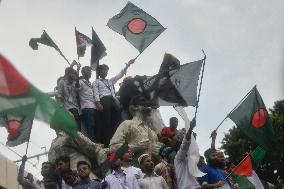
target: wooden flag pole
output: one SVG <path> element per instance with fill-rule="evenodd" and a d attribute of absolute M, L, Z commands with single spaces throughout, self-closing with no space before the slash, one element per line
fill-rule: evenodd
<path fill-rule="evenodd" d="M 206 61 L 206 55 L 203 49 L 202 48 L 203 55 L 204 53 L 203 64 L 201 78 L 199 89 L 198 94 L 196 105 L 194 117 L 195 120 L 196 118 L 196 117 L 199 105 L 200 96 L 201 92 L 201 88 L 204 74 L 204 70 Z"/>

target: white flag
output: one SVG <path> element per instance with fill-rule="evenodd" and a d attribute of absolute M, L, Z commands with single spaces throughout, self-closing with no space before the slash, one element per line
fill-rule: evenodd
<path fill-rule="evenodd" d="M 187 151 L 188 165 L 189 173 L 195 177 L 201 177 L 205 175 L 203 172 L 201 172 L 197 166 L 198 163 L 200 158 L 199 149 L 192 132 L 191 141 L 191 143 L 189 149 L 188 153 Z M 186 131 L 189 129 L 190 125 L 190 121 L 183 107 L 179 107 L 175 106 L 174 108 L 185 122 L 185 127 Z"/>

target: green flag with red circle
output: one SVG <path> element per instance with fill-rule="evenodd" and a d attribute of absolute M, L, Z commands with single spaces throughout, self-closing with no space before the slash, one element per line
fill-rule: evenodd
<path fill-rule="evenodd" d="M 23 117 L 31 119 L 35 118 L 36 119 L 50 124 L 53 129 L 63 130 L 64 131 L 71 136 L 77 136 L 78 127 L 73 116 L 65 109 L 54 100 L 52 99 L 46 94 L 42 92 L 35 87 L 18 72 L 15 68 L 5 57 L 0 54 L 0 115 L 6 115 L 19 117 Z M 12 131 L 13 136 L 18 136 L 17 131 Z M 15 128 L 15 123 L 13 127 Z"/>
<path fill-rule="evenodd" d="M 140 53 L 144 51 L 165 29 L 157 20 L 150 15 L 145 12 L 141 9 L 130 2 L 128 2 L 126 6 L 121 10 L 119 14 L 118 14 L 113 17 L 108 21 L 107 26 L 118 33 L 124 36 L 126 40 L 130 42 Z"/>
<path fill-rule="evenodd" d="M 264 103 L 256 87 L 256 85 L 250 92 L 244 101 L 232 112 L 228 116 L 247 136 L 267 150 L 269 150 L 272 146 L 273 134 L 273 130 L 269 119 L 269 115 L 267 111 Z"/>

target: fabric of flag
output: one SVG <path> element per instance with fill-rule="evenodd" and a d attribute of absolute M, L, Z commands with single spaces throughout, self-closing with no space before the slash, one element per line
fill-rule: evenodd
<path fill-rule="evenodd" d="M 256 189 L 265 189 L 261 181 L 255 171 L 253 171 L 252 176 L 248 177 L 247 177 L 249 181 L 253 184 Z"/>
<path fill-rule="evenodd" d="M 103 57 L 107 55 L 105 46 L 104 45 L 92 27 L 92 39 L 91 56 L 91 66 L 93 70 L 97 70 L 96 69 L 99 64 L 99 60 L 103 58 Z"/>
<path fill-rule="evenodd" d="M 197 143 L 192 133 L 191 139 L 191 143 L 189 147 L 189 149 L 187 153 L 188 165 L 188 169 L 192 176 L 193 175 L 195 177 L 201 177 L 205 175 L 204 173 L 200 171 L 197 165 L 200 159 L 199 148 Z M 189 129 L 190 125 L 190 121 L 186 112 L 183 107 L 174 106 L 174 108 L 185 122 L 185 127 L 186 131 Z"/>
<path fill-rule="evenodd" d="M 244 189 L 257 189 L 259 188 L 255 188 L 255 186 L 249 181 L 247 177 L 243 176 L 240 176 L 235 174 L 231 174 L 231 177 L 236 184 L 238 184 L 239 188 Z"/>
<path fill-rule="evenodd" d="M 83 57 L 85 53 L 86 49 L 87 46 L 91 46 L 92 44 L 92 40 L 87 36 L 81 33 L 75 28 L 76 43 L 77 47 L 77 53 L 78 57 Z"/>
<path fill-rule="evenodd" d="M 236 174 L 240 176 L 251 176 L 252 174 L 252 169 L 253 165 L 252 164 L 252 160 L 250 155 L 248 155 L 241 163 L 240 165 L 235 168 L 232 172 L 235 174 Z"/>
<path fill-rule="evenodd" d="M 33 117 L 23 117 L 0 114 L 0 126 L 5 126 L 8 132 L 8 136 L 6 145 L 12 147 L 16 146 L 28 141 L 31 132 L 33 121 Z"/>
<path fill-rule="evenodd" d="M 255 142 L 261 145 L 265 150 L 269 150 L 272 146 L 271 141 L 272 143 L 273 137 L 273 130 L 271 126 L 268 113 L 261 97 L 256 87 L 254 87 L 244 101 L 231 113 L 228 116 L 243 132 Z"/>
<path fill-rule="evenodd" d="M 108 21 L 107 26 L 118 33 L 124 36 L 126 40 L 130 42 L 140 53 L 152 43 L 165 29 L 157 20 L 130 2 L 128 2 L 126 6 L 121 10 L 119 14 L 118 14 L 113 17 Z"/>
<path fill-rule="evenodd" d="M 52 128 L 62 130 L 69 134 L 71 136 L 77 136 L 77 125 L 73 116 L 65 109 L 61 106 L 55 101 L 39 90 L 31 84 L 14 68 L 12 64 L 0 54 L 0 113 L 7 115 L 15 116 L 28 117 L 33 117 L 44 122 L 49 123 Z"/>
<path fill-rule="evenodd" d="M 258 146 L 251 154 L 251 156 L 255 165 L 257 166 L 260 165 L 261 162 L 265 156 L 266 152 L 261 146 Z"/>
<path fill-rule="evenodd" d="M 31 38 L 29 43 L 30 47 L 34 50 L 38 50 L 38 43 L 40 43 L 54 48 L 59 52 L 61 53 L 60 49 L 58 47 L 55 43 L 50 37 L 45 30 L 44 30 L 40 38 Z"/>
<path fill-rule="evenodd" d="M 197 89 L 200 71 L 203 63 L 203 60 L 199 60 L 194 62 L 185 64 L 180 67 L 180 69 L 175 72 L 171 75 L 170 80 L 185 102 L 187 107 L 188 106 L 196 106 L 197 100 Z"/>

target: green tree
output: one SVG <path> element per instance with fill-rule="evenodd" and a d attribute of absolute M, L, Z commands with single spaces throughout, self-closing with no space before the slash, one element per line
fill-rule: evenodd
<path fill-rule="evenodd" d="M 268 181 L 279 187 L 279 180 L 284 180 L 283 176 L 284 174 L 284 100 L 280 100 L 275 102 L 273 108 L 269 109 L 271 122 L 275 133 L 274 142 L 274 148 L 270 152 L 266 154 L 264 159 L 260 165 L 254 169 L 258 170 L 257 171 L 261 179 Z M 238 127 L 235 126 L 226 133 L 222 141 L 222 149 L 224 149 L 225 153 L 228 157 L 229 161 L 236 163 L 240 162 L 246 154 L 255 148 L 257 144 L 251 141 Z"/>

